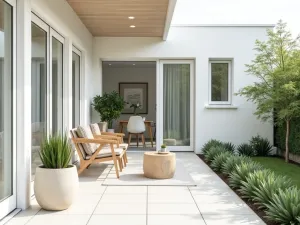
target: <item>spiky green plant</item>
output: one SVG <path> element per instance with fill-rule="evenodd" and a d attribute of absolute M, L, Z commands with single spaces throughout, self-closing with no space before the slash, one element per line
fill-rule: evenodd
<path fill-rule="evenodd" d="M 267 209 L 266 212 L 266 216 L 269 220 L 274 221 L 280 224 L 300 225 L 300 191 L 299 189 L 295 187 L 291 187 L 291 188 L 284 190 L 279 189 L 278 193 L 274 194 L 271 201 L 265 205 Z"/>
<path fill-rule="evenodd" d="M 271 144 L 270 143 L 266 138 L 262 138 L 262 137 L 258 135 L 256 136 L 251 138 L 250 143 L 250 144 L 254 150 L 256 156 L 267 156 L 271 154 L 272 148 Z"/>
<path fill-rule="evenodd" d="M 233 155 L 231 154 L 233 153 L 226 151 L 224 152 L 223 152 L 217 155 L 212 161 L 211 166 L 214 171 L 219 172 L 220 172 L 222 167 L 224 163 L 227 159 L 228 158 Z"/>
<path fill-rule="evenodd" d="M 264 170 L 258 170 L 251 173 L 246 177 L 246 181 L 241 181 L 241 187 L 239 190 L 239 191 L 242 195 L 243 198 L 245 198 L 253 200 L 253 196 L 254 198 L 255 196 L 256 187 L 260 184 L 260 182 L 264 180 L 269 176 L 274 176 L 274 174 L 271 170 L 267 169 L 262 169 Z"/>
<path fill-rule="evenodd" d="M 206 144 L 204 144 L 201 150 L 202 152 L 202 154 L 206 155 L 208 151 L 209 151 L 211 147 L 221 146 L 222 144 L 223 143 L 219 141 L 214 139 L 209 140 Z"/>
<path fill-rule="evenodd" d="M 72 152 L 71 147 L 68 141 L 68 137 L 65 135 L 61 135 L 58 134 L 54 135 L 44 139 L 41 145 L 41 148 L 39 152 L 40 157 L 44 168 L 54 169 L 61 168 L 67 168 L 69 165 L 71 158 L 71 156 Z"/>
<path fill-rule="evenodd" d="M 220 146 L 215 146 L 217 147 L 213 147 L 206 153 L 205 158 L 208 162 L 212 162 L 215 157 L 219 154 L 227 151 L 226 150 L 224 147 Z"/>
<path fill-rule="evenodd" d="M 254 192 L 255 196 L 253 196 L 253 200 L 259 205 L 259 208 L 263 208 L 265 206 L 264 204 L 268 203 L 273 200 L 272 199 L 275 193 L 278 193 L 279 189 L 284 190 L 285 190 L 293 186 L 291 179 L 290 179 L 285 176 L 279 176 L 273 175 L 275 176 L 270 175 L 265 179 L 259 182 L 258 186 L 256 187 Z"/>
<path fill-rule="evenodd" d="M 255 155 L 255 152 L 253 148 L 250 144 L 246 143 L 242 143 L 244 144 L 240 144 L 237 148 L 237 152 L 239 155 L 250 156 L 250 157 Z"/>
<path fill-rule="evenodd" d="M 225 161 L 221 169 L 221 172 L 227 175 L 228 175 L 234 170 L 235 166 L 239 165 L 243 162 L 248 162 L 252 160 L 249 157 L 243 156 L 232 155 Z"/>
<path fill-rule="evenodd" d="M 236 148 L 234 144 L 230 142 L 226 142 L 222 143 L 223 147 L 228 151 L 234 153 L 235 153 L 235 148 Z"/>
<path fill-rule="evenodd" d="M 262 170 L 263 168 L 264 167 L 260 164 L 256 162 L 252 161 L 248 162 L 243 162 L 239 165 L 236 165 L 232 172 L 230 173 L 229 178 L 229 186 L 235 189 L 237 189 L 241 187 L 241 183 L 242 181 L 246 181 L 246 179 L 250 173 L 251 173 L 258 170 Z"/>

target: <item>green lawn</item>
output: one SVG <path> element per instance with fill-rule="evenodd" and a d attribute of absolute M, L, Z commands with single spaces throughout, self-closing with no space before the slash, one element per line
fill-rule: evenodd
<path fill-rule="evenodd" d="M 253 157 L 253 160 L 260 163 L 266 168 L 268 168 L 272 170 L 276 173 L 279 174 L 284 175 L 292 179 L 296 186 L 297 185 L 300 189 L 300 166 L 294 164 L 288 163 L 286 163 L 283 159 L 272 157 Z"/>

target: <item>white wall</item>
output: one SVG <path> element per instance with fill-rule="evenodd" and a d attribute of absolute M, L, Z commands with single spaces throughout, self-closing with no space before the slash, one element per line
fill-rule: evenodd
<path fill-rule="evenodd" d="M 136 67 L 119 67 L 107 66 L 103 67 L 103 93 L 108 92 L 115 91 L 119 92 L 119 82 L 144 82 L 148 83 L 148 114 L 142 114 L 140 115 L 147 118 L 145 119 L 152 121 L 156 121 L 156 109 L 155 111 L 156 103 L 156 65 L 139 67 L 136 62 Z M 132 114 L 122 114 L 119 120 L 128 120 Z M 95 112 L 94 112 L 98 118 L 95 122 L 99 121 L 99 115 Z M 114 128 L 118 129 L 118 124 L 114 124 Z"/>
<path fill-rule="evenodd" d="M 253 77 L 245 73 L 245 64 L 250 62 L 254 57 L 253 47 L 256 39 L 266 40 L 266 28 L 272 27 L 233 27 L 204 27 L 206 26 L 186 27 L 174 26 L 170 28 L 168 40 L 164 42 L 159 38 L 122 38 L 100 37 L 95 38 L 94 43 L 94 49 L 95 71 L 93 81 L 98 81 L 94 83 L 94 87 L 101 84 L 101 68 L 99 63 L 99 59 L 116 60 L 123 60 L 164 59 L 195 59 L 195 118 L 194 122 L 195 128 L 195 151 L 199 154 L 201 146 L 211 138 L 215 138 L 225 141 L 230 141 L 236 144 L 248 141 L 253 135 L 259 134 L 268 138 L 273 144 L 273 125 L 270 123 L 263 123 L 257 119 L 253 114 L 255 110 L 255 105 L 241 97 L 233 95 L 232 100 L 233 105 L 237 106 L 237 109 L 208 109 L 204 107 L 208 102 L 209 95 L 208 84 L 209 80 L 208 67 L 209 58 L 229 58 L 234 60 L 233 71 L 233 92 L 235 93 L 241 88 L 255 81 Z"/>
<path fill-rule="evenodd" d="M 93 67 L 92 62 L 93 64 L 92 56 L 93 58 L 93 37 L 70 6 L 65 0 L 57 0 L 53 1 L 45 0 L 32 0 L 32 8 L 33 12 L 37 14 L 41 18 L 48 24 L 64 37 L 67 42 L 66 44 L 71 46 L 74 45 L 83 53 L 82 61 L 83 59 L 83 78 L 82 82 L 84 94 L 82 96 L 82 109 L 84 110 L 83 114 L 82 123 L 87 125 L 90 121 L 90 111 L 91 91 L 92 93 L 91 84 L 93 83 L 92 79 Z"/>

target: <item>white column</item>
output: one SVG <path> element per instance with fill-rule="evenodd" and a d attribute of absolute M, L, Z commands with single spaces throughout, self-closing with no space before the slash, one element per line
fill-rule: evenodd
<path fill-rule="evenodd" d="M 26 209 L 30 204 L 30 189 L 31 167 L 31 0 L 18 0 L 17 3 L 17 125 L 17 190 L 17 208 Z"/>

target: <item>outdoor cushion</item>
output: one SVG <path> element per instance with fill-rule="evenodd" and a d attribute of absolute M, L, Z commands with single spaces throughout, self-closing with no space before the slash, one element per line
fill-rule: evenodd
<path fill-rule="evenodd" d="M 94 137 L 91 130 L 89 126 L 78 126 L 77 131 L 78 136 L 81 138 L 95 139 L 94 138 Z M 87 155 L 91 155 L 96 151 L 99 146 L 99 144 L 91 143 L 84 143 L 82 144 L 84 151 L 85 151 Z"/>
<path fill-rule="evenodd" d="M 86 153 L 82 145 L 83 144 L 78 143 L 78 146 L 81 153 L 84 159 L 86 159 Z M 79 138 L 78 134 L 77 133 L 77 129 L 72 129 L 71 132 L 73 138 Z M 72 141 L 73 152 L 74 150 L 76 153 L 76 149 L 74 144 L 73 143 Z"/>
<path fill-rule="evenodd" d="M 121 149 L 126 148 L 127 149 L 128 148 L 128 144 L 126 143 L 121 143 L 120 145 L 119 143 L 119 148 L 123 148 Z"/>
<path fill-rule="evenodd" d="M 98 124 L 96 123 L 92 124 L 90 124 L 91 132 L 92 130 L 93 135 L 101 135 L 101 132 Z"/>
<path fill-rule="evenodd" d="M 100 158 L 111 157 L 112 155 L 111 148 L 109 147 L 106 147 L 102 148 L 96 158 Z M 122 148 L 114 148 L 115 155 L 117 156 L 122 155 L 120 154 L 124 151 L 123 150 Z M 88 159 L 89 159 L 92 157 L 90 156 L 85 157 Z"/>

